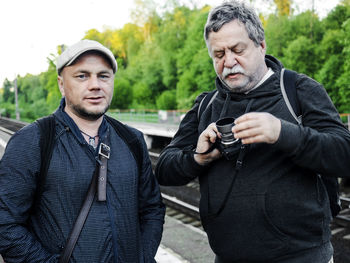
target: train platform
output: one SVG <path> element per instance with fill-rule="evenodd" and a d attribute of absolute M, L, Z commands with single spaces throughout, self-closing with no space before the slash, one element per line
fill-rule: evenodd
<path fill-rule="evenodd" d="M 214 263 L 214 254 L 210 248 L 208 242 L 206 233 L 202 230 L 189 224 L 186 224 L 177 219 L 166 215 L 165 220 L 163 235 L 160 247 L 157 254 L 156 261 L 159 263 L 181 263 L 179 262 L 188 263 Z M 168 260 L 174 260 L 172 261 L 166 261 Z"/>

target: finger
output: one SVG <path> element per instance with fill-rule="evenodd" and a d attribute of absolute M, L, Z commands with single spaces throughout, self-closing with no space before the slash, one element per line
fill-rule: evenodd
<path fill-rule="evenodd" d="M 254 137 L 259 135 L 263 135 L 264 130 L 259 127 L 255 127 L 255 128 L 246 129 L 239 132 L 234 133 L 234 137 L 237 139 L 245 139 L 250 137 Z"/>
<path fill-rule="evenodd" d="M 214 121 L 213 123 L 209 124 L 207 128 L 207 129 L 211 129 L 216 130 L 216 125 Z"/>
<path fill-rule="evenodd" d="M 261 143 L 265 141 L 265 136 L 263 135 L 259 135 L 255 136 L 252 136 L 247 138 L 241 139 L 242 144 L 246 144 Z"/>
<path fill-rule="evenodd" d="M 211 130 L 209 130 L 208 133 L 208 138 L 211 143 L 214 143 L 215 142 L 217 137 L 217 133 L 215 131 Z"/>
<path fill-rule="evenodd" d="M 245 130 L 254 128 L 258 126 L 258 122 L 255 120 L 245 120 L 247 121 L 241 122 L 233 126 L 232 131 L 233 133 L 237 133 Z"/>
<path fill-rule="evenodd" d="M 240 124 L 238 123 L 244 122 L 249 120 L 253 120 L 259 117 L 260 113 L 252 112 L 244 114 L 243 115 L 239 117 L 235 120 L 235 124 Z"/>

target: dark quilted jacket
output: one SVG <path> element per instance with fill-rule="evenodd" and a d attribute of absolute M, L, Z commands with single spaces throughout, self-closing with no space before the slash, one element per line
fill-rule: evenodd
<path fill-rule="evenodd" d="M 56 262 L 68 236 L 85 196 L 95 167 L 97 154 L 84 140 L 73 121 L 62 110 L 63 105 L 55 112 L 56 120 L 56 142 L 42 194 L 35 211 L 31 214 L 33 196 L 37 188 L 36 180 L 40 166 L 39 131 L 37 125 L 31 124 L 19 131 L 13 136 L 8 144 L 0 165 L 0 252 L 7 263 L 14 262 Z M 99 130 L 100 139 L 109 133 L 111 156 L 108 167 L 107 202 L 99 202 L 95 200 L 71 258 L 70 262 L 82 262 L 86 263 L 107 262 L 154 262 L 154 256 L 161 239 L 164 215 L 165 210 L 161 200 L 159 187 L 153 174 L 146 146 L 141 133 L 134 129 L 129 130 L 143 142 L 144 157 L 141 176 L 139 176 L 136 162 L 124 141 L 116 134 L 111 126 L 104 120 Z"/>

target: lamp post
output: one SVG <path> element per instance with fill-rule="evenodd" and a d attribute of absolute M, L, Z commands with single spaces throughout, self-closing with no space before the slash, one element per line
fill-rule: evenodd
<path fill-rule="evenodd" d="M 16 116 L 16 120 L 20 120 L 20 113 L 18 109 L 18 96 L 17 81 L 17 76 L 14 81 L 15 97 L 15 106 Z"/>

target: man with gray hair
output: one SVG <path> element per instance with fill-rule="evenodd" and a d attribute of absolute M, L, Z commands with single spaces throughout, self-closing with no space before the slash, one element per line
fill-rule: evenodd
<path fill-rule="evenodd" d="M 112 262 L 155 262 L 154 257 L 161 239 L 165 210 L 161 199 L 159 187 L 153 173 L 146 145 L 142 133 L 115 120 L 105 114 L 109 107 L 112 99 L 117 63 L 111 51 L 98 42 L 90 40 L 82 40 L 66 49 L 57 59 L 58 85 L 63 97 L 59 108 L 49 117 L 28 125 L 13 135 L 7 146 L 0 165 L 0 253 L 6 262 L 79 262 L 83 263 Z M 52 145 L 50 150 L 44 147 L 48 144 Z"/>
<path fill-rule="evenodd" d="M 203 226 L 208 235 L 210 245 L 216 255 L 216 263 L 238 262 L 321 263 L 332 262 L 333 249 L 329 239 L 331 235 L 329 226 L 331 219 L 330 205 L 324 183 L 319 175 L 331 177 L 350 174 L 350 134 L 341 121 L 338 113 L 323 87 L 318 83 L 305 75 L 293 73 L 296 77 L 295 87 L 302 116 L 302 125 L 293 117 L 282 94 L 281 87 L 282 64 L 275 58 L 266 54 L 266 46 L 263 27 L 256 13 L 242 2 L 228 1 L 211 10 L 204 31 L 205 40 L 217 75 L 215 92 L 201 94 L 197 99 L 192 109 L 187 113 L 171 143 L 163 150 L 156 168 L 156 175 L 160 184 L 167 185 L 184 185 L 198 177 L 200 185 L 200 213 Z"/>

